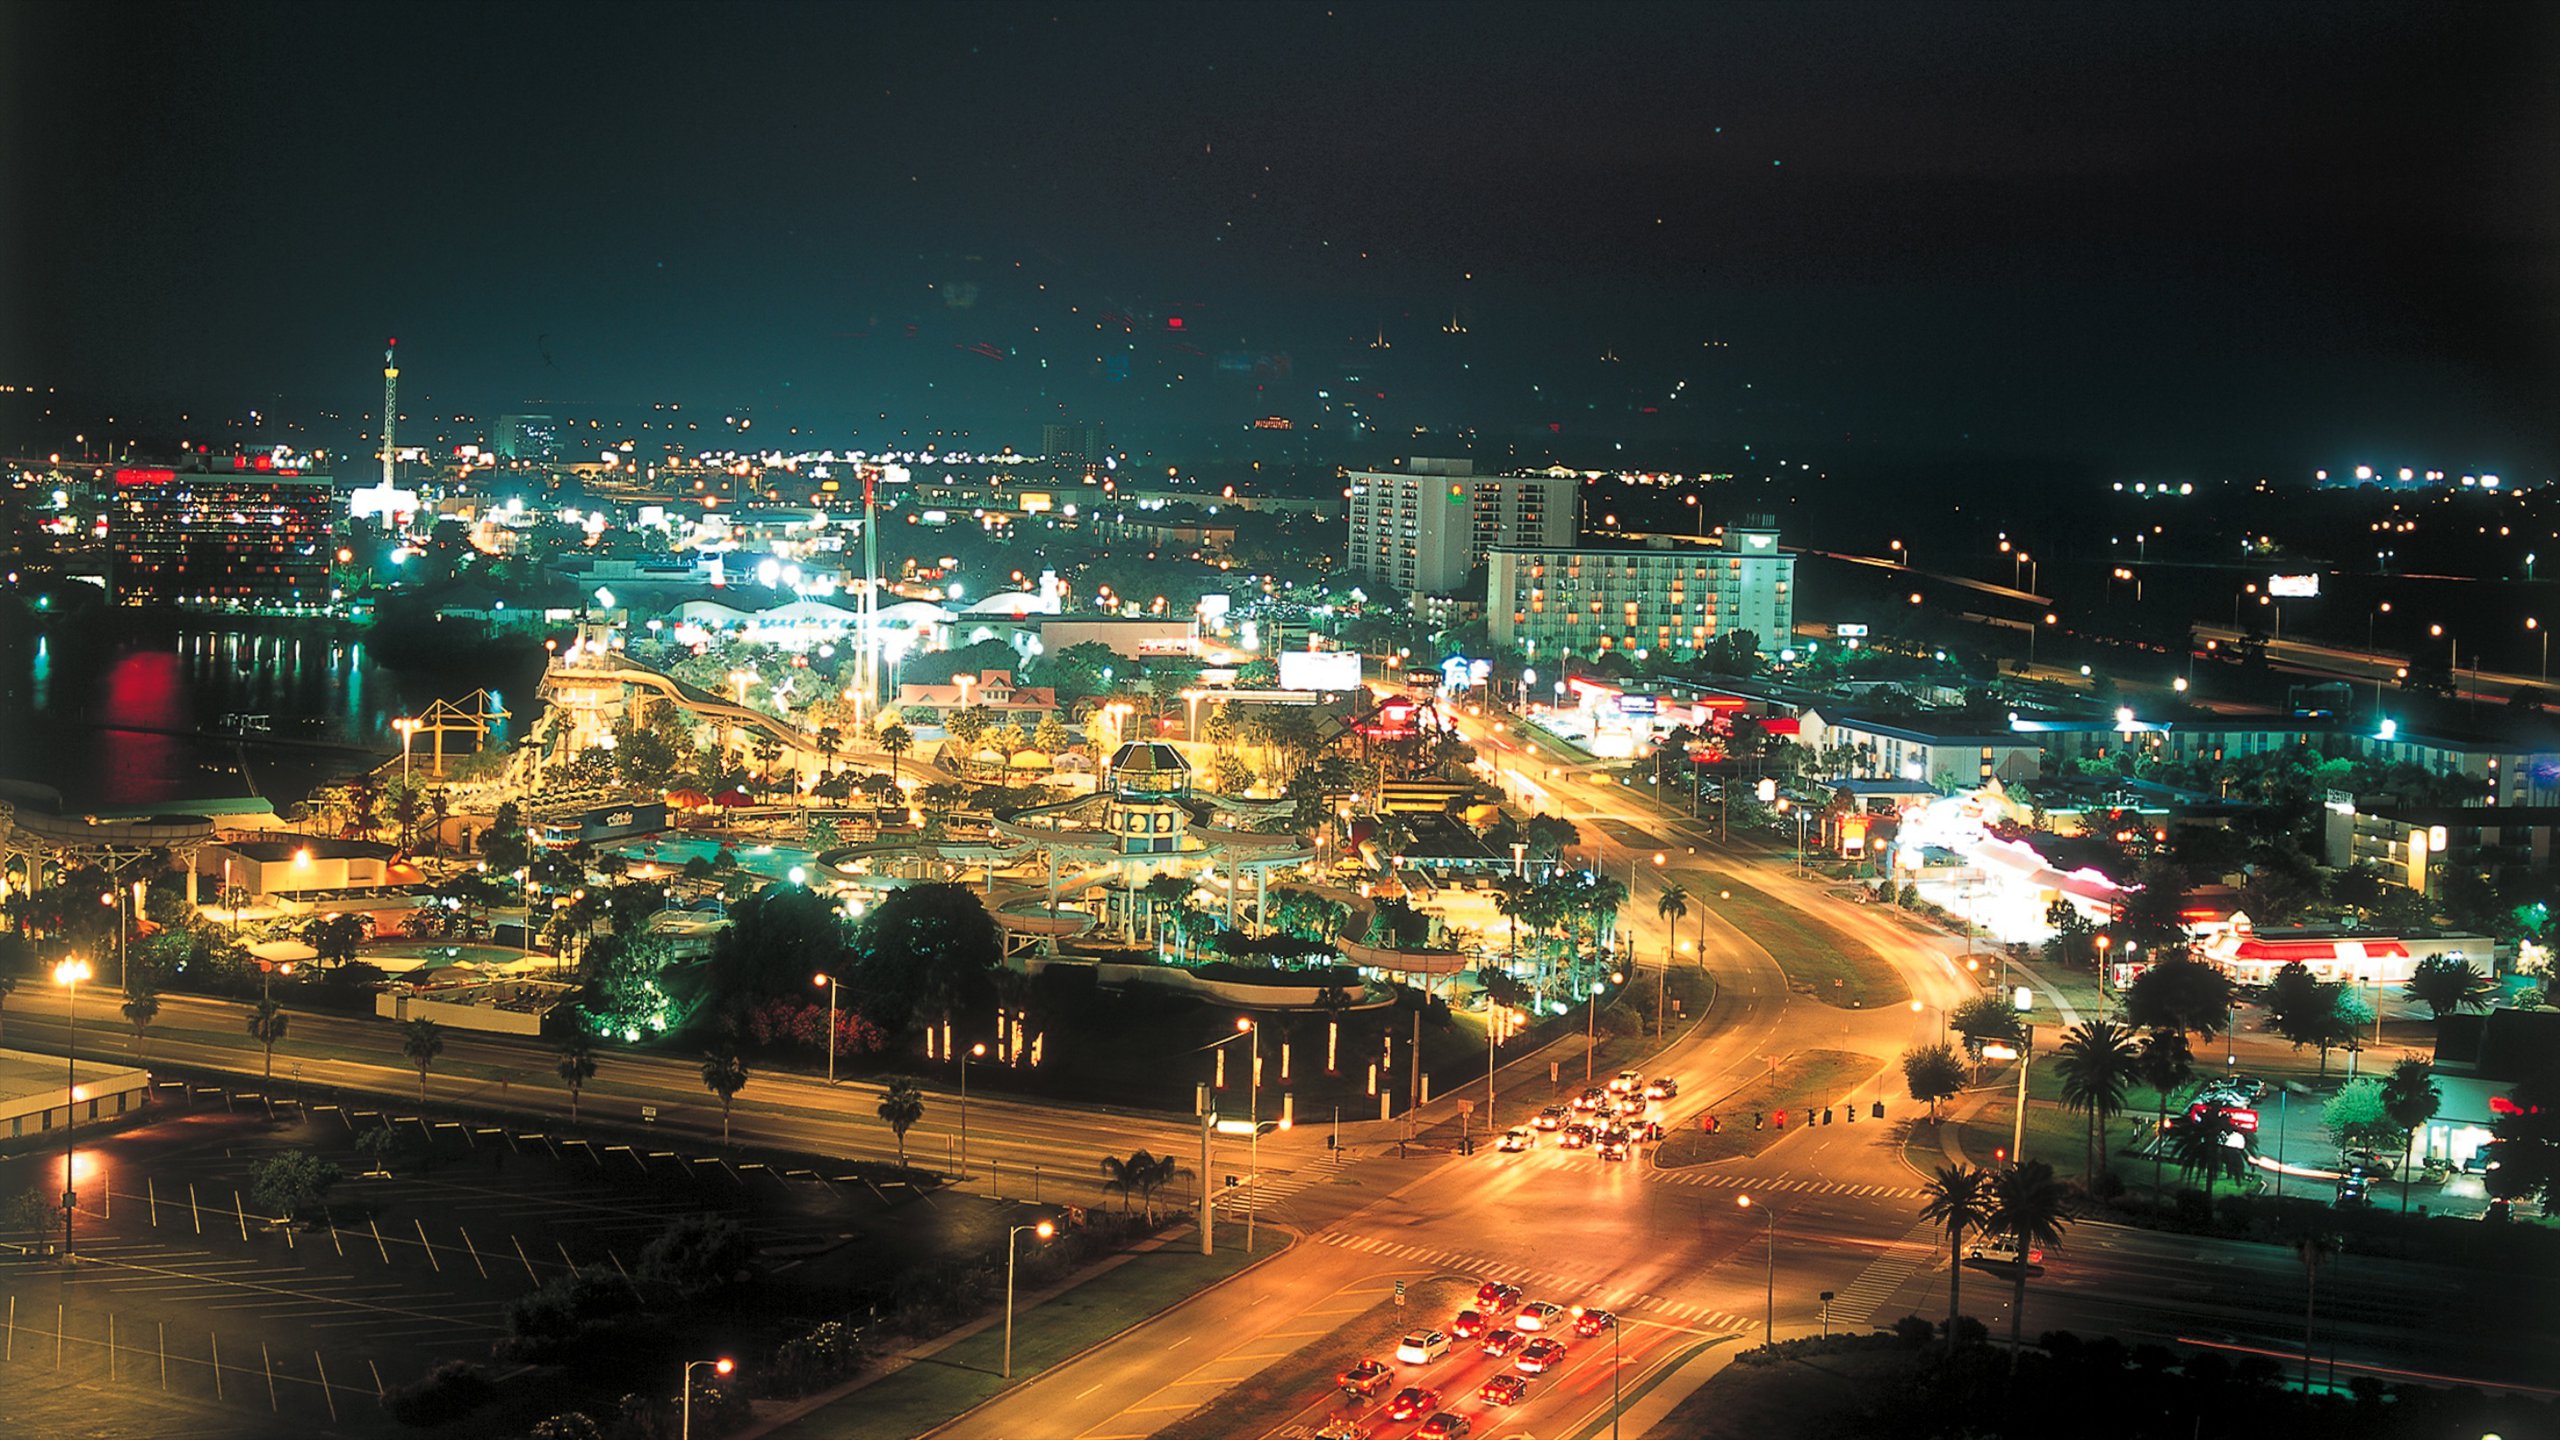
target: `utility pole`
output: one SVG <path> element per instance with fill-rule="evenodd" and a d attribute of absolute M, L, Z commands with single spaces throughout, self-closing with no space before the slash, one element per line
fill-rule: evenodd
<path fill-rule="evenodd" d="M 399 373 L 396 363 L 396 336 L 387 340 L 384 358 L 384 411 L 381 432 L 381 478 L 383 487 L 388 490 L 395 486 L 397 383 Z"/>
<path fill-rule="evenodd" d="M 1216 1119 L 1212 1087 L 1205 1083 L 1195 1087 L 1195 1107 L 1200 1123 L 1200 1141 L 1198 1222 L 1201 1256 L 1213 1256 L 1212 1206 L 1210 1185 L 1213 1129 Z"/>

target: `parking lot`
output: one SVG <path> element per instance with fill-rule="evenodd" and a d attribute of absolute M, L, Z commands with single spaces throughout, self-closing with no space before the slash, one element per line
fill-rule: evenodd
<path fill-rule="evenodd" d="M 74 1265 L 59 1258 L 60 1232 L 13 1228 L 0 1248 L 0 1355 L 10 1394 L 101 1392 L 256 1419 L 243 1433 L 274 1433 L 280 1416 L 299 1427 L 372 1434 L 386 1427 L 375 1398 L 449 1358 L 487 1362 L 508 1301 L 576 1265 L 632 1273 L 644 1246 L 676 1216 L 720 1212 L 747 1226 L 771 1268 L 849 1282 L 902 1265 L 907 1249 L 864 1243 L 873 1231 L 911 1228 L 887 1217 L 893 1202 L 856 1174 L 828 1174 L 635 1141 L 583 1140 L 433 1114 L 268 1106 L 207 1087 L 167 1086 L 143 1125 L 80 1139 Z M 296 1230 L 259 1215 L 250 1196 L 252 1162 L 290 1148 L 330 1158 L 345 1174 L 328 1196 L 328 1221 Z M 60 1192 L 64 1152 L 52 1150 L 0 1160 L 0 1198 Z M 404 1137 L 388 1176 L 369 1176 L 354 1136 L 386 1124 Z M 933 1205 L 953 1212 L 952 1243 L 966 1243 L 969 1206 Z M 113 1434 L 102 1416 L 66 1433 Z M 230 1433 L 223 1424 L 190 1425 L 186 1434 Z"/>

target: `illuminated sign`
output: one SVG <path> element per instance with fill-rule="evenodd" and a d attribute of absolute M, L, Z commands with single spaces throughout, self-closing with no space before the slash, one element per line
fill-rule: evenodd
<path fill-rule="evenodd" d="M 1841 624 L 1834 627 L 1834 634 L 1843 638 L 1863 638 L 1869 635 L 1869 627 L 1864 624 Z"/>
<path fill-rule="evenodd" d="M 1623 715 L 1648 715 L 1657 713 L 1658 705 L 1657 698 L 1649 695 L 1622 695 L 1617 702 L 1617 709 Z"/>
<path fill-rule="evenodd" d="M 138 485 L 167 485 L 175 479 L 175 470 L 164 468 L 124 468 L 116 471 L 116 482 L 120 487 Z"/>
<path fill-rule="evenodd" d="M 2268 594 L 2278 598 L 2316 598 L 2321 594 L 2318 574 L 2286 575 L 2271 575 L 2267 584 Z"/>
<path fill-rule="evenodd" d="M 1279 684 L 1282 689 L 1323 692 L 1348 692 L 1360 689 L 1362 682 L 1362 655 L 1356 651 L 1333 651 L 1323 652 L 1285 651 L 1278 656 Z"/>

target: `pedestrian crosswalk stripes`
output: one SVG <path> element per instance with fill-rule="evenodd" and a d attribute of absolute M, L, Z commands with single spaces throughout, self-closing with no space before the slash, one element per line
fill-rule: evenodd
<path fill-rule="evenodd" d="M 1863 1325 L 1888 1303 L 1906 1281 L 1934 1256 L 1935 1223 L 1922 1221 L 1905 1236 L 1904 1241 L 1872 1262 L 1851 1284 L 1836 1295 L 1833 1302 L 1833 1319 Z"/>
<path fill-rule="evenodd" d="M 1563 1272 L 1526 1269 L 1515 1264 L 1460 1253 L 1338 1231 L 1327 1231 L 1316 1237 L 1320 1242 L 1361 1253 L 1441 1268 L 1469 1275 L 1490 1276 L 1571 1297 L 1572 1303 L 1599 1304 L 1632 1319 L 1657 1320 L 1698 1327 L 1734 1331 L 1758 1330 L 1760 1321 L 1689 1302 L 1666 1299 L 1649 1293 L 1599 1289 L 1608 1278 L 1600 1272 Z"/>
<path fill-rule="evenodd" d="M 1650 1178 L 1666 1183 L 1715 1188 L 1724 1188 L 1781 1193 L 1827 1194 L 1869 1198 L 1916 1200 L 1923 1196 L 1918 1188 L 1828 1181 L 1807 1177 L 1760 1177 L 1720 1172 L 1702 1172 L 1678 1170 L 1653 1170 Z"/>
<path fill-rule="evenodd" d="M 1312 1169 L 1296 1171 L 1266 1171 L 1250 1181 L 1240 1174 L 1238 1186 L 1221 1193 L 1216 1200 L 1217 1208 L 1224 1213 L 1240 1217 L 1248 1213 L 1260 1215 L 1269 1214 L 1290 1196 L 1325 1178 L 1323 1172 Z"/>

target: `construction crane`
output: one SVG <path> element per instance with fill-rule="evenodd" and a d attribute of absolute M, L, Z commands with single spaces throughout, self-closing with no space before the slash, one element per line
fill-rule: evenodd
<path fill-rule="evenodd" d="M 387 340 L 384 361 L 384 416 L 381 435 L 382 486 L 387 491 L 395 488 L 396 449 L 395 445 L 396 403 L 398 371 L 395 358 L 396 336 Z"/>

